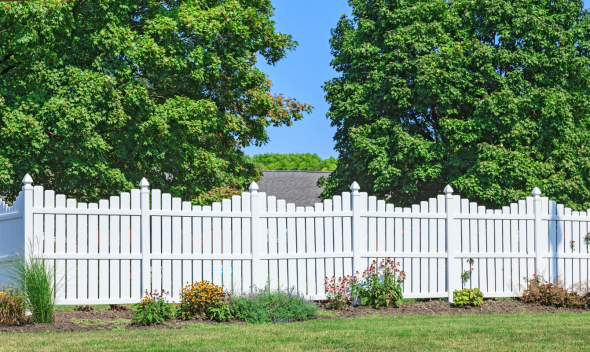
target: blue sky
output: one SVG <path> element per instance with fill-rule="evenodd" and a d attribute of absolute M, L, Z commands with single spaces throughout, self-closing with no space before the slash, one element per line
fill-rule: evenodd
<path fill-rule="evenodd" d="M 347 0 L 273 0 L 276 27 L 279 32 L 292 35 L 299 44 L 298 48 L 273 67 L 260 62 L 259 68 L 268 75 L 273 82 L 272 91 L 314 106 L 314 111 L 289 127 L 268 128 L 270 142 L 262 147 L 245 147 L 245 153 L 251 155 L 263 153 L 317 153 L 321 158 L 338 157 L 334 149 L 333 135 L 335 131 L 326 116 L 329 107 L 324 98 L 323 83 L 337 75 L 329 64 L 332 58 L 329 44 L 330 30 L 336 26 L 338 20 L 343 13 L 350 16 L 351 10 Z M 585 9 L 590 4 L 590 0 L 585 0 Z"/>

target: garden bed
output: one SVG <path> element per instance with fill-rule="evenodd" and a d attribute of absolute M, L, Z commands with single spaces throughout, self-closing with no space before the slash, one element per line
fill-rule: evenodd
<path fill-rule="evenodd" d="M 374 308 L 366 306 L 349 307 L 344 310 L 336 310 L 326 309 L 324 303 L 320 303 L 318 311 L 318 319 L 329 320 L 333 319 L 363 317 L 376 315 L 385 316 L 401 316 L 416 315 L 429 316 L 452 315 L 469 315 L 510 314 L 527 313 L 531 314 L 550 313 L 578 313 L 589 314 L 587 309 L 572 309 L 533 305 L 514 300 L 485 300 L 480 307 L 469 307 L 457 308 L 446 302 L 435 300 L 423 302 L 408 302 L 403 304 L 401 308 Z M 197 324 L 220 324 L 206 319 L 178 320 L 170 320 L 165 323 L 152 326 L 144 326 L 131 324 L 132 311 L 125 311 L 94 310 L 89 312 L 67 311 L 56 311 L 56 322 L 52 324 L 33 324 L 26 322 L 16 325 L 6 325 L 0 324 L 0 333 L 18 332 L 27 333 L 48 331 L 53 332 L 79 332 L 101 330 L 119 330 L 180 329 Z M 232 320 L 221 324 L 247 324 L 241 321 Z"/>

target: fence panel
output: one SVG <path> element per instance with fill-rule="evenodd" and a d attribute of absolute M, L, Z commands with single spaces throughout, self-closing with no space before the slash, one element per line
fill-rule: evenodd
<path fill-rule="evenodd" d="M 267 285 L 274 289 L 292 287 L 316 299 L 325 299 L 323 277 L 338 277 L 364 271 L 372 262 L 391 257 L 406 271 L 407 279 L 403 289 L 405 297 L 452 297 L 452 291 L 463 287 L 480 288 L 487 297 L 511 296 L 527 283 L 522 279 L 544 271 L 550 278 L 561 277 L 568 286 L 587 280 L 589 251 L 583 240 L 589 230 L 590 212 L 577 212 L 540 196 L 537 188 L 532 196 L 496 210 L 489 209 L 453 194 L 449 186 L 446 193 L 403 209 L 360 191 L 356 182 L 352 187 L 352 193 L 346 192 L 309 207 L 299 207 L 258 191 L 254 182 L 250 192 L 202 208 L 155 190 L 149 191 L 147 181 L 142 180 L 141 191 L 136 189 L 91 204 L 80 203 L 40 186 L 33 187 L 29 176 L 23 180 L 25 186 L 11 207 L 0 200 L 0 257 L 5 263 L 15 249 L 26 249 L 27 238 L 38 242 L 34 249 L 54 265 L 64 288 L 57 293 L 60 304 L 127 303 L 138 302 L 145 290 L 170 291 L 172 301 L 178 301 L 180 287 L 188 282 L 208 280 L 236 293 L 248 291 L 254 283 L 258 288 Z M 461 271 L 473 272 L 467 281 L 461 282 Z M 6 283 L 6 263 L 0 269 Z"/>

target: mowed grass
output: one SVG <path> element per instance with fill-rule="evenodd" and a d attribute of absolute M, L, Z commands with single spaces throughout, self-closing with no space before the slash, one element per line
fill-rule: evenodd
<path fill-rule="evenodd" d="M 515 315 L 461 316 L 433 316 L 390 317 L 380 316 L 350 319 L 318 320 L 292 324 L 234 325 L 206 325 L 198 324 L 182 330 L 156 330 L 100 331 L 85 333 L 0 334 L 0 351 L 179 351 L 296 351 L 303 350 L 326 351 L 340 350 L 345 351 L 426 351 L 430 350 L 451 351 L 571 351 L 590 350 L 590 314 L 548 314 L 540 315 L 519 314 Z"/>

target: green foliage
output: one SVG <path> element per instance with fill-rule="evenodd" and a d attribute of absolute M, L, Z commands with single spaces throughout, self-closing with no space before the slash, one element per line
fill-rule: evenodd
<path fill-rule="evenodd" d="M 455 290 L 453 293 L 453 302 L 456 307 L 462 307 L 468 305 L 479 307 L 483 302 L 483 294 L 479 288 L 470 289 L 466 288 L 461 290 Z"/>
<path fill-rule="evenodd" d="M 375 0 L 351 0 L 352 18 L 343 16 L 332 33 L 331 44 L 334 57 L 332 65 L 340 76 L 327 82 L 324 87 L 330 107 L 328 116 L 337 130 L 335 138 L 339 159 L 338 167 L 328 180 L 322 198 L 347 190 L 353 181 L 358 181 L 362 189 L 402 206 L 432 197 L 449 184 L 461 195 L 489 207 L 501 206 L 528 196 L 536 185 L 547 196 L 577 210 L 590 208 L 590 16 L 582 1 L 560 0 L 495 0 L 419 0 L 397 1 Z"/>
<path fill-rule="evenodd" d="M 352 277 L 350 285 L 352 294 L 364 298 L 367 305 L 374 305 L 375 307 L 384 306 L 389 307 L 390 303 L 394 304 L 397 308 L 402 305 L 403 294 L 402 287 L 406 277 L 404 270 L 398 270 L 399 263 L 395 263 L 391 258 L 387 258 L 378 263 L 374 260 L 372 264 L 364 271 L 360 278 Z"/>
<path fill-rule="evenodd" d="M 140 303 L 133 305 L 134 309 L 132 317 L 132 322 L 145 326 L 154 324 L 162 323 L 177 316 L 178 308 L 173 304 L 168 302 L 165 297 L 170 293 L 163 293 L 165 292 L 158 293 L 157 290 L 151 293 L 149 294 L 146 289 L 145 296 Z"/>
<path fill-rule="evenodd" d="M 241 195 L 244 190 L 242 190 L 225 186 L 216 187 L 207 192 L 201 193 L 194 201 L 193 199 L 193 204 L 205 206 L 209 206 L 215 202 L 220 202 L 224 199 L 231 199 L 232 196 L 237 195 Z"/>
<path fill-rule="evenodd" d="M 218 301 L 211 306 L 207 310 L 207 317 L 218 322 L 226 321 L 233 318 L 232 312 L 230 307 L 229 302 L 225 301 L 226 302 Z"/>
<path fill-rule="evenodd" d="M 312 110 L 310 106 L 270 92 L 271 80 L 256 67 L 259 54 L 270 64 L 275 64 L 298 45 L 291 36 L 277 32 L 272 18 L 274 10 L 269 0 L 229 0 L 225 1 L 149 0 L 61 1 L 42 0 L 38 1 L 4 2 L 0 4 L 0 188 L 12 202 L 21 188 L 20 180 L 28 172 L 38 184 L 82 201 L 94 201 L 137 186 L 144 175 L 152 186 L 184 199 L 194 199 L 200 194 L 218 186 L 245 187 L 261 174 L 241 151 L 245 146 L 265 144 L 268 140 L 266 126 L 288 125 Z"/>
<path fill-rule="evenodd" d="M 295 291 L 295 286 L 288 290 L 272 290 L 267 287 L 263 289 L 254 288 L 251 292 L 240 295 L 232 296 L 230 300 L 230 307 L 236 319 L 251 323 L 266 323 L 270 322 L 279 323 L 285 323 L 308 320 L 316 317 L 317 313 L 317 307 L 313 301 L 306 299 L 303 295 Z"/>
<path fill-rule="evenodd" d="M 303 153 L 280 154 L 278 153 L 267 153 L 265 154 L 254 155 L 252 159 L 258 168 L 262 170 L 296 170 L 319 171 L 334 171 L 336 168 L 339 160 L 331 156 L 329 159 L 321 159 L 317 154 Z"/>
<path fill-rule="evenodd" d="M 17 323 L 25 318 L 25 310 L 26 298 L 23 294 L 19 289 L 14 289 L 11 287 L 6 287 L 2 286 L 2 290 L 0 290 L 0 324 L 13 324 Z"/>
<path fill-rule="evenodd" d="M 19 253 L 17 258 L 12 265 L 12 279 L 16 287 L 20 288 L 25 298 L 26 307 L 31 313 L 33 322 L 38 323 L 52 323 L 54 319 L 54 307 L 56 303 L 56 292 L 60 290 L 63 282 L 60 280 L 56 280 L 54 268 L 49 261 L 34 252 L 32 244 L 29 255 L 25 258 L 24 253 Z M 59 276 L 63 273 L 57 273 Z"/>

